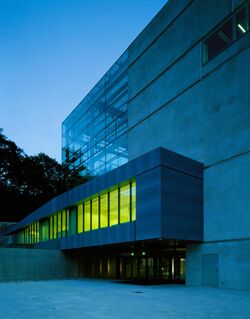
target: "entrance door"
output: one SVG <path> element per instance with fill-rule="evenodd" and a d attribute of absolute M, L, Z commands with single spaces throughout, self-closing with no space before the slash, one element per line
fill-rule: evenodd
<path fill-rule="evenodd" d="M 213 286 L 218 286 L 218 254 L 203 254 L 202 257 L 202 285 Z"/>

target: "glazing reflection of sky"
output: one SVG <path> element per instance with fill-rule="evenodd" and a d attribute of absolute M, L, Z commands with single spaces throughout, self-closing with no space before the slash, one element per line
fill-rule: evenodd
<path fill-rule="evenodd" d="M 26 151 L 29 155 L 44 152 L 60 161 L 61 157 L 61 123 L 65 118 L 115 61 L 166 2 L 165 0 L 63 0 L 0 0 L 0 127 L 4 128 L 4 133 Z"/>

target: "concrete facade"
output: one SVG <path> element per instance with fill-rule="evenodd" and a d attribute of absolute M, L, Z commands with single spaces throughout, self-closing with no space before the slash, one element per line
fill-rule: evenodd
<path fill-rule="evenodd" d="M 78 266 L 74 259 L 68 257 L 59 250 L 31 249 L 25 248 L 0 248 L 0 282 L 36 280 L 56 279 L 77 278 L 79 274 Z"/>
<path fill-rule="evenodd" d="M 66 249 L 75 249 L 150 240 L 181 240 L 185 240 L 186 250 L 186 285 L 203 285 L 242 289 L 250 289 L 250 257 L 249 252 L 250 228 L 250 108 L 249 72 L 250 66 L 250 1 L 236 0 L 181 0 L 169 0 L 162 9 L 128 48 L 128 150 L 129 163 L 55 198 L 19 223 L 13 232 L 68 206 L 73 205 L 84 198 L 129 179 L 136 179 L 136 202 L 137 220 L 126 223 L 62 238 L 54 238 L 49 241 L 36 244 L 39 248 Z M 203 61 L 204 40 L 228 20 L 232 21 L 231 32 L 232 38 L 224 49 L 207 61 Z M 246 29 L 240 37 L 236 37 L 236 14 L 241 5 L 247 5 L 248 11 Z"/>
<path fill-rule="evenodd" d="M 202 66 L 201 53 L 201 40 L 219 23 L 244 1 L 225 0 L 221 1 L 211 0 L 178 1 L 170 0 L 161 11 L 132 44 L 129 48 L 129 109 L 128 152 L 130 160 L 156 147 L 161 146 L 204 163 L 204 244 L 193 246 L 187 249 L 187 285 L 210 284 L 201 281 L 202 271 L 201 259 L 205 250 L 219 255 L 219 263 L 211 255 L 210 262 L 216 264 L 218 275 L 217 285 L 245 289 L 250 287 L 249 277 L 250 261 L 249 249 L 250 227 L 250 101 L 249 79 L 250 59 L 250 33 L 245 35 L 206 64 Z"/>

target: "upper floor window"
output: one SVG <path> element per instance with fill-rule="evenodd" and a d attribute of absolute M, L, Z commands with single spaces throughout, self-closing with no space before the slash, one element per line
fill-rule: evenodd
<path fill-rule="evenodd" d="M 216 30 L 209 34 L 203 42 L 203 63 L 205 63 L 226 48 L 235 40 L 239 38 L 243 35 L 249 31 L 249 21 L 250 3 L 247 3 L 242 7 L 231 15 L 229 19 L 223 22 Z"/>
<path fill-rule="evenodd" d="M 246 33 L 248 29 L 247 12 L 247 7 L 244 7 L 238 11 L 235 16 L 236 32 L 236 38 L 238 38 L 245 34 Z"/>

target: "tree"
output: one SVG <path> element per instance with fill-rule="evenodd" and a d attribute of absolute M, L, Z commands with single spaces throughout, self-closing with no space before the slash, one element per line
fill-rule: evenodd
<path fill-rule="evenodd" d="M 70 171 L 65 165 L 61 165 L 54 159 L 43 153 L 33 156 L 28 156 L 12 141 L 6 138 L 3 134 L 0 128 L 0 196 L 1 200 L 0 209 L 0 221 L 18 221 L 42 205 L 50 199 L 63 192 L 73 187 L 89 180 L 90 176 L 80 176 L 79 173 Z"/>

